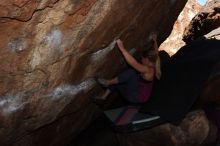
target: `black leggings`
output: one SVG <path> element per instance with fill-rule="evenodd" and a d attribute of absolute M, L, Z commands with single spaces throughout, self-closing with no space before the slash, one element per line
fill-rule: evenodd
<path fill-rule="evenodd" d="M 118 81 L 118 84 L 114 85 L 111 85 L 109 88 L 112 92 L 117 91 L 119 91 L 126 100 L 132 103 L 137 103 L 139 102 L 137 98 L 138 96 L 138 74 L 135 70 L 131 69 L 128 69 L 118 75 L 117 77 Z"/>

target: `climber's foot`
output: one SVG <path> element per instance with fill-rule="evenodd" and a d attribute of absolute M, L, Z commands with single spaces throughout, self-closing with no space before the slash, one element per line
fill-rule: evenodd
<path fill-rule="evenodd" d="M 101 78 L 96 78 L 97 83 L 99 83 L 102 87 L 107 88 L 109 85 L 108 80 Z"/>

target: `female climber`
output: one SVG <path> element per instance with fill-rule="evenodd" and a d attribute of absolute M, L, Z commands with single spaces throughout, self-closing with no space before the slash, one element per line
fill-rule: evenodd
<path fill-rule="evenodd" d="M 96 97 L 96 99 L 103 100 L 105 100 L 110 93 L 114 91 L 119 91 L 125 99 L 131 103 L 143 103 L 147 101 L 149 99 L 152 88 L 153 81 L 155 77 L 160 80 L 161 74 L 160 65 L 160 61 L 158 53 L 157 36 L 156 34 L 153 34 L 152 37 L 154 44 L 154 49 L 148 50 L 143 51 L 141 55 L 141 63 L 138 62 L 127 50 L 124 46 L 122 41 L 119 39 L 116 41 L 119 49 L 126 61 L 132 68 L 133 69 L 128 69 L 123 72 L 116 77 L 112 79 L 109 79 L 97 78 L 97 82 L 103 86 L 107 88 L 106 89 L 103 95 Z"/>

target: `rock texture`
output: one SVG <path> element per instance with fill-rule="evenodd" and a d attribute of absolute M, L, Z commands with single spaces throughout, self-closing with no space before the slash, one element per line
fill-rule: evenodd
<path fill-rule="evenodd" d="M 217 108 L 219 108 L 220 106 L 220 100 L 219 102 L 220 94 L 219 90 L 220 84 L 220 64 L 219 62 L 216 66 L 215 71 L 211 77 L 209 79 L 206 84 L 202 93 L 201 94 L 201 98 L 203 102 L 202 104 L 210 104 L 216 107 Z"/>
<path fill-rule="evenodd" d="M 120 37 L 128 48 L 136 47 L 140 44 L 150 46 L 150 42 L 148 36 L 152 30 L 156 30 L 159 36 L 159 43 L 163 41 L 171 31 L 172 26 L 181 10 L 184 6 L 187 0 L 152 0 L 150 1 L 124 0 L 32 0 L 1 0 L 0 5 L 0 96 L 0 145 L 44 146 L 62 146 L 82 131 L 96 116 L 100 114 L 100 110 L 87 98 L 98 90 L 93 79 L 94 76 L 112 77 L 121 67 L 120 54 L 117 50 L 113 50 L 115 43 L 115 39 Z"/>
<path fill-rule="evenodd" d="M 217 132 L 216 126 L 213 123 L 209 122 L 206 116 L 202 110 L 197 110 L 189 112 L 182 122 L 176 125 L 169 123 L 165 123 L 159 126 L 131 133 L 114 133 L 113 128 L 111 129 L 106 121 L 106 120 L 101 119 L 92 124 L 92 126 L 88 129 L 76 139 L 68 146 L 86 146 L 90 145 L 101 146 L 107 145 L 105 146 L 134 146 L 138 145 L 143 146 L 189 146 L 193 145 L 194 146 L 208 146 L 215 141 Z M 92 133 L 96 131 L 95 135 Z"/>
<path fill-rule="evenodd" d="M 207 38 L 211 38 L 215 39 L 220 40 L 220 27 L 216 28 L 218 29 L 215 29 L 209 33 L 204 36 Z"/>
<path fill-rule="evenodd" d="M 206 4 L 199 13 L 193 19 L 190 24 L 186 29 L 184 33 L 183 40 L 187 43 L 188 43 L 199 38 L 217 28 L 220 26 L 220 0 L 213 0 L 206 3 Z M 212 35 L 210 36 L 214 36 L 216 35 Z M 218 33 L 216 34 L 219 34 L 219 30 Z"/>
<path fill-rule="evenodd" d="M 185 28 L 187 27 L 194 16 L 199 12 L 202 7 L 197 1 L 198 0 L 188 0 L 188 1 L 185 6 L 183 10 L 178 17 L 178 18 L 173 27 L 173 29 L 170 35 L 160 46 L 160 50 L 164 50 L 169 53 L 170 57 L 171 56 L 177 52 L 181 47 L 185 45 L 185 43 L 182 39 Z"/>
<path fill-rule="evenodd" d="M 120 145 L 123 146 L 137 146 L 135 145 L 144 146 L 162 146 L 160 145 L 167 146 L 192 146 L 205 145 L 205 144 L 209 145 L 211 141 L 215 141 L 215 136 L 210 137 L 209 135 L 213 135 L 212 134 L 217 132 L 215 127 L 210 126 L 208 121 L 203 111 L 196 111 L 189 113 L 180 124 L 181 125 L 176 126 L 171 124 L 164 124 L 158 127 L 153 128 L 151 129 L 129 134 L 122 134 L 118 135 L 120 141 Z"/>

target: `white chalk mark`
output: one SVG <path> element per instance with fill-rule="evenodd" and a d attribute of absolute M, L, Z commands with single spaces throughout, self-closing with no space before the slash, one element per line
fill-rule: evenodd
<path fill-rule="evenodd" d="M 96 61 L 101 59 L 106 56 L 109 52 L 113 50 L 116 44 L 116 41 L 115 40 L 112 42 L 106 47 L 105 48 L 98 51 L 92 54 L 92 56 L 91 56 L 93 61 Z"/>
<path fill-rule="evenodd" d="M 41 44 L 35 46 L 37 47 L 33 50 L 33 52 L 31 58 L 30 65 L 31 63 L 32 68 L 34 68 L 38 65 L 44 62 L 52 60 L 57 60 L 54 58 L 59 57 L 63 47 L 62 46 L 62 32 L 57 27 L 53 27 L 47 34 L 45 34 L 39 38 L 40 42 L 37 42 Z"/>
<path fill-rule="evenodd" d="M 25 103 L 22 102 L 22 97 L 23 99 L 24 95 L 23 93 L 19 93 L 15 95 L 8 95 L 1 97 L 2 100 L 0 102 L 0 110 L 4 113 L 2 114 L 7 114 L 7 115 L 18 111 L 23 109 L 23 108 L 25 104 Z"/>
<path fill-rule="evenodd" d="M 52 97 L 48 99 L 57 100 L 63 98 L 69 98 L 71 95 L 71 99 L 73 99 L 75 95 L 76 95 L 81 92 L 86 91 L 87 91 L 95 84 L 95 80 L 91 78 L 84 81 L 77 85 L 69 85 L 69 84 L 58 86 L 57 88 L 47 95 L 44 97 Z M 19 94 L 11 95 L 9 94 L 5 96 L 0 97 L 0 112 L 4 114 L 5 115 L 7 115 L 18 112 L 18 111 L 22 110 L 27 103 L 27 100 L 25 103 L 24 98 L 24 97 L 28 95 L 25 93 L 17 93 Z"/>
<path fill-rule="evenodd" d="M 61 44 L 61 42 L 62 34 L 60 30 L 53 30 L 51 34 L 51 36 L 48 36 L 48 40 L 50 44 L 56 46 L 60 46 Z"/>
<path fill-rule="evenodd" d="M 22 38 L 16 38 L 12 40 L 8 43 L 8 47 L 12 52 L 16 53 L 14 52 L 20 52 L 24 50 L 25 48 L 26 50 L 27 45 L 26 41 Z"/>
<path fill-rule="evenodd" d="M 7 102 L 8 101 L 4 99 L 0 101 L 0 107 L 5 105 Z"/>
<path fill-rule="evenodd" d="M 61 45 L 62 41 L 62 32 L 57 28 L 53 28 L 51 32 L 47 35 L 45 36 L 44 41 L 45 42 L 48 44 L 50 51 L 54 51 L 51 49 L 59 49 Z"/>
<path fill-rule="evenodd" d="M 51 97 L 56 100 L 66 96 L 74 96 L 83 91 L 89 90 L 95 83 L 95 80 L 93 79 L 89 79 L 77 85 L 67 85 L 69 84 L 59 86 L 54 90 L 50 93 L 49 93 L 47 97 Z"/>

